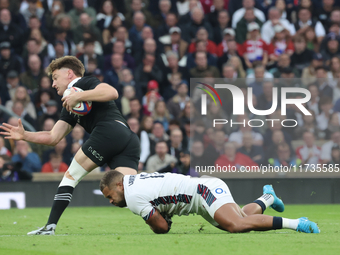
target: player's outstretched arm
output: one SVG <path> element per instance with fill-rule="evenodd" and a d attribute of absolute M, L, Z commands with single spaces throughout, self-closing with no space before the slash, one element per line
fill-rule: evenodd
<path fill-rule="evenodd" d="M 29 142 L 54 146 L 64 137 L 72 130 L 72 126 L 65 122 L 60 120 L 56 123 L 51 131 L 31 132 L 25 131 L 21 121 L 21 119 L 19 119 L 17 127 L 9 124 L 5 123 L 0 127 L 3 131 L 0 134 L 4 135 L 5 139 L 22 140 Z"/>
<path fill-rule="evenodd" d="M 157 210 L 156 211 L 146 222 L 150 227 L 153 232 L 157 234 L 164 234 L 169 232 L 170 228 L 170 227 L 167 222 Z"/>

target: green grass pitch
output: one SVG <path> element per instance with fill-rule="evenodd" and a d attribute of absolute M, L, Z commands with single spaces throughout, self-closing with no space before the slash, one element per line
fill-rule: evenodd
<path fill-rule="evenodd" d="M 231 234 L 217 229 L 208 224 L 201 216 L 174 216 L 171 232 L 164 235 L 155 235 L 144 222 L 142 218 L 132 214 L 129 210 L 112 207 L 71 207 L 67 209 L 61 219 L 55 236 L 26 236 L 27 232 L 42 226 L 46 221 L 50 208 L 36 208 L 20 210 L 14 209 L 0 211 L 0 254 L 30 254 L 34 255 L 47 254 L 120 254 L 205 254 L 209 255 L 220 254 L 286 254 L 309 254 L 340 254 L 340 205 L 287 205 L 284 213 L 280 214 L 270 209 L 266 210 L 266 214 L 294 218 L 305 216 L 318 223 L 321 230 L 321 234 L 306 234 L 288 230 L 280 230 L 264 232 L 254 232 L 243 234 Z"/>

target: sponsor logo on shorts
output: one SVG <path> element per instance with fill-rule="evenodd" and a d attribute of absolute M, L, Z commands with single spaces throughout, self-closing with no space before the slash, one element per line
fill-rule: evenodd
<path fill-rule="evenodd" d="M 91 145 L 88 149 L 88 151 L 90 151 L 92 155 L 98 159 L 100 161 L 104 160 L 103 159 L 103 155 L 102 157 L 97 151 L 92 148 L 92 147 Z"/>

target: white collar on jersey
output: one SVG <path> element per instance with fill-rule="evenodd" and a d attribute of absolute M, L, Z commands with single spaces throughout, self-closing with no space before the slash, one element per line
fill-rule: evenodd
<path fill-rule="evenodd" d="M 70 89 L 77 81 L 81 79 L 81 77 L 80 77 L 78 78 L 77 78 L 73 80 L 69 83 L 67 88 Z"/>

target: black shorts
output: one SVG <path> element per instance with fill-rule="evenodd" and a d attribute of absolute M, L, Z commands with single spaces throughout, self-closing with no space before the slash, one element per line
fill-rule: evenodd
<path fill-rule="evenodd" d="M 92 132 L 89 139 L 82 145 L 82 149 L 86 156 L 99 166 L 103 166 L 106 162 L 112 170 L 118 167 L 129 167 L 138 170 L 138 166 L 140 154 L 140 142 L 138 136 L 128 128 L 116 121 L 98 123 Z"/>

